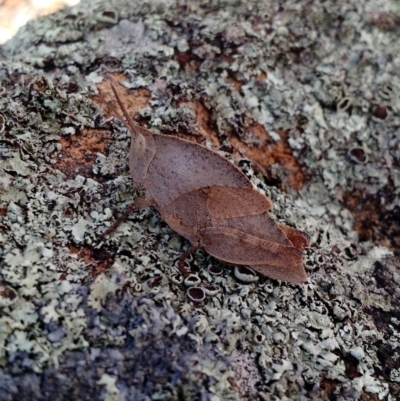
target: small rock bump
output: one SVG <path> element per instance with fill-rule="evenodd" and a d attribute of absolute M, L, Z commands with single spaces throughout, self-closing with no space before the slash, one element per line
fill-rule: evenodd
<path fill-rule="evenodd" d="M 380 106 L 378 108 L 377 106 L 373 112 L 373 115 L 377 118 L 383 120 L 384 120 L 387 118 L 388 114 L 386 107 Z"/>
<path fill-rule="evenodd" d="M 339 102 L 337 106 L 338 108 L 338 110 L 345 112 L 349 112 L 351 111 L 352 103 L 351 99 L 347 97 L 343 97 Z"/>
<path fill-rule="evenodd" d="M 185 286 L 190 287 L 194 287 L 199 285 L 201 281 L 201 280 L 198 276 L 194 274 L 190 274 L 189 276 L 185 278 L 184 283 Z"/>
<path fill-rule="evenodd" d="M 355 147 L 351 149 L 350 149 L 348 153 L 349 156 L 351 160 L 359 164 L 366 164 L 368 161 L 368 157 L 366 154 L 364 149 L 360 147 Z"/>
<path fill-rule="evenodd" d="M 0 307 L 3 306 L 8 306 L 12 304 L 18 299 L 18 295 L 15 289 L 12 288 L 8 286 L 4 286 L 0 284 Z"/>
<path fill-rule="evenodd" d="M 207 268 L 208 272 L 213 275 L 221 275 L 223 271 L 224 270 L 220 267 L 216 265 L 209 265 Z"/>
<path fill-rule="evenodd" d="M 394 92 L 394 91 L 393 87 L 389 84 L 386 84 L 379 90 L 378 95 L 384 100 L 389 101 L 392 99 Z"/>
<path fill-rule="evenodd" d="M 250 283 L 258 281 L 259 278 L 253 270 L 248 267 L 244 266 L 235 266 L 234 271 L 234 276 L 241 281 L 245 283 Z"/>
<path fill-rule="evenodd" d="M 254 343 L 259 345 L 263 343 L 264 342 L 266 337 L 264 337 L 266 336 L 260 333 L 258 333 L 254 335 L 253 339 Z"/>
<path fill-rule="evenodd" d="M 211 284 L 211 285 L 204 286 L 204 290 L 207 295 L 212 296 L 216 295 L 219 291 L 221 289 L 217 286 Z"/>
<path fill-rule="evenodd" d="M 148 280 L 147 283 L 150 288 L 158 287 L 161 283 L 162 279 L 162 276 L 160 275 L 158 276 L 157 276 Z"/>
<path fill-rule="evenodd" d="M 204 301 L 206 294 L 203 287 L 192 287 L 187 290 L 187 294 L 188 298 L 194 302 L 200 302 Z"/>
<path fill-rule="evenodd" d="M 183 279 L 182 275 L 181 275 L 177 273 L 178 274 L 173 274 L 170 278 L 170 279 L 173 284 L 180 285 L 183 283 Z"/>
<path fill-rule="evenodd" d="M 100 22 L 106 23 L 109 24 L 116 24 L 118 21 L 118 13 L 114 11 L 110 10 L 106 11 L 104 11 L 99 13 L 97 16 L 97 20 Z"/>
<path fill-rule="evenodd" d="M 5 118 L 1 113 L 0 116 L 0 134 L 4 132 L 5 128 L 6 119 Z M 0 89 L 1 91 L 1 87 Z"/>
<path fill-rule="evenodd" d="M 274 286 L 271 284 L 266 284 L 263 288 L 264 292 L 269 293 L 267 294 L 272 294 L 274 289 Z"/>

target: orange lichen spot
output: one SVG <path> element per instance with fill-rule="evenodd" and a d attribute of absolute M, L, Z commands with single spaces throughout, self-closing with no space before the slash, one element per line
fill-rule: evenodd
<path fill-rule="evenodd" d="M 3 206 L 5 207 L 0 207 L 0 216 L 4 216 L 7 212 L 7 206 Z"/>

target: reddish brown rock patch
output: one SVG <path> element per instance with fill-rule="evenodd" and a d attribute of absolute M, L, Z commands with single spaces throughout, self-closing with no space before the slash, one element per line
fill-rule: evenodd
<path fill-rule="evenodd" d="M 290 147 L 287 142 L 287 133 L 282 131 L 280 133 L 282 140 L 275 142 L 261 125 L 257 124 L 249 127 L 246 134 L 251 142 L 258 142 L 257 145 L 251 146 L 237 136 L 231 136 L 230 141 L 237 150 L 242 150 L 246 157 L 258 164 L 266 173 L 271 179 L 277 179 L 270 168 L 274 164 L 278 164 L 282 170 L 282 174 L 278 180 L 283 189 L 291 188 L 294 189 L 299 189 L 304 185 L 306 178 L 301 166 L 293 155 Z"/>
<path fill-rule="evenodd" d="M 359 234 L 360 241 L 366 241 L 370 240 L 377 244 L 384 246 L 393 251 L 396 255 L 400 255 L 400 209 L 397 207 L 390 211 L 386 210 L 385 205 L 392 202 L 394 198 L 394 189 L 389 185 L 380 191 L 374 196 L 366 196 L 361 188 L 345 194 L 343 200 L 344 206 L 350 210 L 355 220 L 354 224 L 354 228 Z"/>
<path fill-rule="evenodd" d="M 111 266 L 113 262 L 113 258 L 103 249 L 93 249 L 88 246 L 84 246 L 79 248 L 70 244 L 68 247 L 71 254 L 76 254 L 80 260 L 87 264 L 92 276 L 95 277 L 104 272 Z"/>
<path fill-rule="evenodd" d="M 185 105 L 195 111 L 197 123 L 199 130 L 201 134 L 204 139 L 209 139 L 215 148 L 219 148 L 221 145 L 220 141 L 215 132 L 215 131 L 210 128 L 209 123 L 211 117 L 209 112 L 204 105 L 198 102 L 192 102 L 186 101 L 188 102 L 182 102 L 179 104 Z M 187 134 L 186 136 L 182 136 L 183 138 L 188 139 Z"/>
<path fill-rule="evenodd" d="M 96 158 L 97 153 L 104 153 L 108 142 L 108 135 L 105 131 L 92 129 L 84 129 L 83 131 L 75 135 L 61 137 L 60 142 L 62 146 L 61 152 L 62 156 L 57 162 L 56 167 L 65 174 L 69 178 L 74 178 L 77 174 L 87 177 L 94 177 L 93 168 L 93 164 Z"/>
<path fill-rule="evenodd" d="M 195 71 L 199 69 L 202 63 L 202 61 L 197 59 L 195 59 L 195 57 L 191 52 L 187 51 L 185 52 L 175 52 L 175 60 L 179 63 L 180 67 L 181 70 L 185 71 L 189 74 L 193 74 Z"/>
<path fill-rule="evenodd" d="M 129 89 L 121 85 L 116 85 L 116 88 L 121 101 L 129 114 L 134 120 L 138 118 L 138 114 L 141 109 L 149 105 L 149 101 L 151 98 L 151 93 L 147 88 Z M 102 109 L 105 116 L 109 118 L 114 117 L 121 118 L 121 112 L 110 85 L 109 81 L 105 79 L 96 86 L 100 93 L 91 99 Z M 127 79 L 121 74 L 112 74 L 113 79 L 117 82 L 120 81 L 124 81 Z"/>
<path fill-rule="evenodd" d="M 109 140 L 109 135 L 106 130 L 90 129 L 88 128 L 75 135 L 61 137 L 60 141 L 62 145 L 61 157 L 55 166 L 61 171 L 66 174 L 68 178 L 72 178 L 79 174 L 86 177 L 99 178 L 93 174 L 93 164 L 98 153 L 105 154 Z M 130 115 L 135 118 L 140 109 L 148 105 L 151 94 L 147 89 L 141 88 L 133 91 L 126 88 L 119 84 L 117 88 L 121 100 Z M 92 99 L 103 111 L 106 118 L 116 117 L 121 119 L 121 112 L 112 90 L 108 81 L 104 80 L 97 87 L 100 93 L 92 98 Z M 114 74 L 113 77 L 116 81 L 125 79 L 124 75 Z"/>

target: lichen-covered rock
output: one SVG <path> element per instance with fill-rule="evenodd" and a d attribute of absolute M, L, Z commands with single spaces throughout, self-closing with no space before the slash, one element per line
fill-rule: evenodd
<path fill-rule="evenodd" d="M 400 398 L 400 293 L 398 221 L 400 181 L 398 24 L 400 12 L 396 1 L 357 1 L 216 1 L 181 2 L 176 0 L 139 2 L 90 0 L 27 24 L 0 52 L 0 400 L 39 400 L 92 399 L 117 400 L 236 400 L 240 399 L 289 400 L 392 400 Z M 240 167 L 258 189 L 272 199 L 274 218 L 311 234 L 311 245 L 303 255 L 310 282 L 298 287 L 256 276 L 252 271 L 223 266 L 200 249 L 188 262 L 195 281 L 183 282 L 175 262 L 188 243 L 168 228 L 153 209 L 138 211 L 104 242 L 99 235 L 141 193 L 132 184 L 127 168 L 128 132 L 117 119 L 119 111 L 105 80 L 106 74 L 114 74 L 124 104 L 138 122 L 160 132 L 186 137 L 215 149 Z"/>

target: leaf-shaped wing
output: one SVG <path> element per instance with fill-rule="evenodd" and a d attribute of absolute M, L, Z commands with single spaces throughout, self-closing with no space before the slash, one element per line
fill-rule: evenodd
<path fill-rule="evenodd" d="M 290 245 L 284 245 L 265 240 L 242 232 L 238 230 L 222 227 L 208 230 L 202 237 L 202 244 L 208 253 L 221 260 L 233 264 L 248 265 L 257 271 L 266 276 L 276 279 L 283 280 L 295 283 L 305 282 L 307 278 L 302 261 L 301 252 L 296 248 Z"/>
<path fill-rule="evenodd" d="M 295 229 L 291 227 L 280 224 L 278 224 L 278 226 L 286 235 L 293 245 L 301 251 L 308 247 L 310 238 L 309 235 L 301 231 Z"/>
<path fill-rule="evenodd" d="M 228 218 L 246 216 L 261 214 L 271 209 L 272 203 L 268 198 L 252 188 L 237 188 L 217 186 L 214 186 L 203 190 L 207 193 L 207 209 L 210 215 L 217 218 Z"/>
<path fill-rule="evenodd" d="M 273 238 L 266 240 L 249 234 L 239 230 L 226 227 L 217 227 L 207 229 L 203 234 L 201 244 L 207 252 L 221 260 L 234 264 L 251 265 L 258 265 L 269 264 L 283 268 L 289 264 L 301 261 L 301 252 L 296 248 L 290 245 L 279 244 L 273 241 Z"/>
<path fill-rule="evenodd" d="M 189 192 L 203 188 L 215 186 L 220 186 L 244 188 L 248 188 L 252 189 L 252 185 L 245 175 L 230 162 L 215 152 L 197 144 L 178 138 L 170 136 L 154 134 L 154 139 L 156 144 L 157 150 L 149 167 L 147 176 L 146 189 L 148 193 L 156 202 L 160 209 L 164 207 L 179 197 Z"/>

